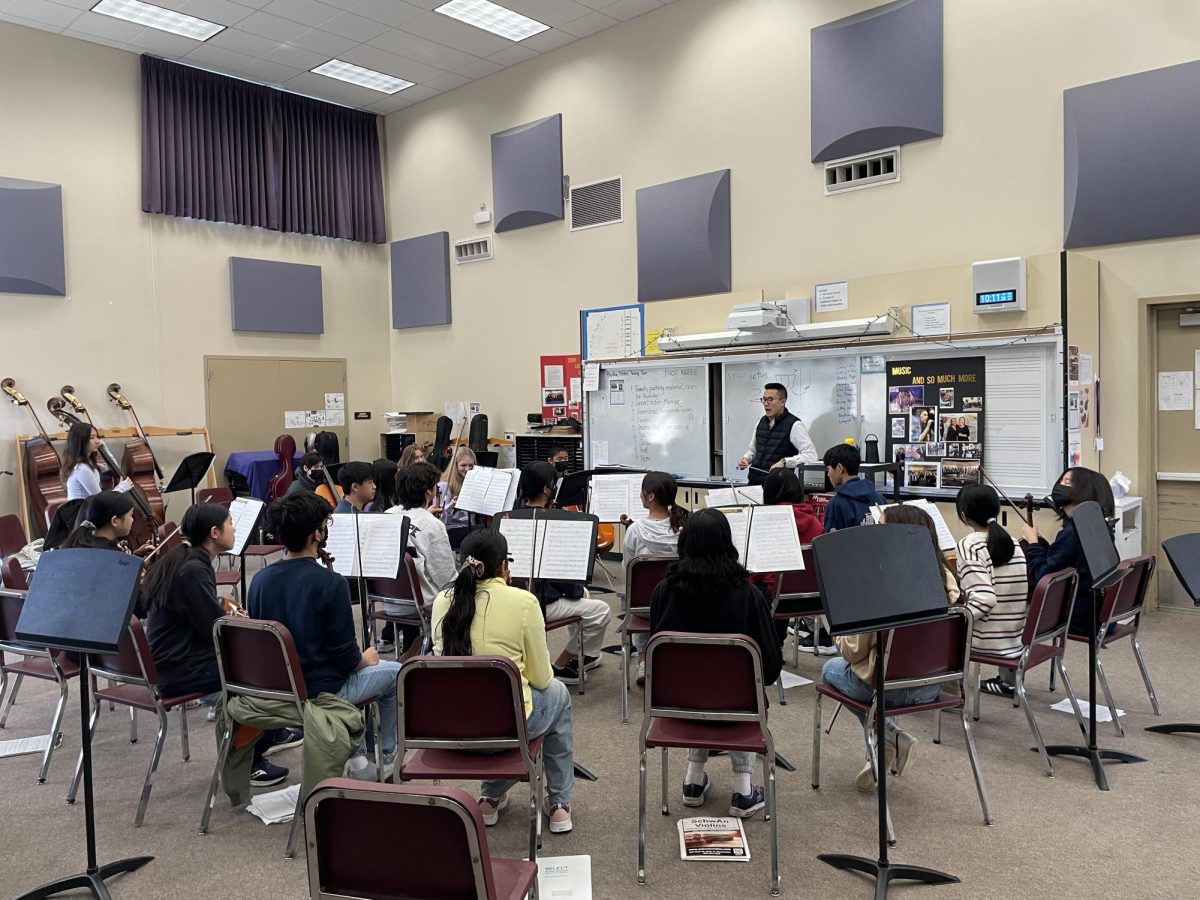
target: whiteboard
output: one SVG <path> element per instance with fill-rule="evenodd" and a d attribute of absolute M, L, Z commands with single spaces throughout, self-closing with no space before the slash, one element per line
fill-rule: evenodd
<path fill-rule="evenodd" d="M 823 356 L 779 353 L 749 361 L 727 362 L 722 365 L 723 429 L 723 468 L 725 479 L 745 483 L 748 473 L 737 469 L 737 463 L 753 439 L 756 427 L 763 414 L 761 400 L 764 384 L 778 381 L 788 389 L 787 409 L 805 423 L 818 454 L 848 438 L 860 441 L 859 390 L 859 356 Z"/>
<path fill-rule="evenodd" d="M 605 465 L 622 465 L 634 468 L 663 471 L 688 479 L 708 479 L 710 471 L 709 394 L 707 362 L 679 361 L 602 365 L 599 390 L 587 394 L 585 460 L 588 468 Z"/>

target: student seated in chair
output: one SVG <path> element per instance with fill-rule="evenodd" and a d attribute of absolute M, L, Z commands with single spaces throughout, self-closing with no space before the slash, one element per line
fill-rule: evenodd
<path fill-rule="evenodd" d="M 364 462 L 348 462 L 340 467 L 337 472 L 338 483 L 343 495 L 333 512 L 342 514 L 365 511 L 368 504 L 372 502 L 376 493 L 376 485 L 372 466 Z"/>
<path fill-rule="evenodd" d="M 627 590 L 629 565 L 637 556 L 664 555 L 669 556 L 676 555 L 680 531 L 687 521 L 688 511 L 676 503 L 678 487 L 676 481 L 670 474 L 662 472 L 649 472 L 643 479 L 640 492 L 641 504 L 649 512 L 644 519 L 634 520 L 622 515 L 621 523 L 626 528 L 622 545 L 622 561 L 626 576 Z M 631 640 L 638 659 L 636 670 L 636 684 L 643 685 L 645 678 L 645 661 L 643 656 L 648 639 L 647 634 L 635 633 Z"/>
<path fill-rule="evenodd" d="M 536 585 L 536 593 L 542 606 L 546 622 L 576 616 L 582 616 L 582 626 L 573 626 L 566 646 L 554 662 L 554 675 L 567 684 L 578 684 L 580 677 L 576 652 L 579 644 L 578 629 L 582 627 L 585 664 L 589 672 L 601 664 L 600 652 L 607 627 L 612 617 L 612 609 L 606 601 L 591 598 L 582 584 L 571 582 L 539 581 Z M 550 508 L 556 484 L 556 471 L 549 462 L 533 462 L 522 468 L 516 495 L 516 508 Z"/>
<path fill-rule="evenodd" d="M 874 695 L 873 679 L 877 656 L 875 631 L 834 638 L 841 656 L 828 660 L 822 668 L 821 680 L 856 700 L 869 704 Z M 949 604 L 957 603 L 960 591 L 939 547 L 936 527 L 927 513 L 913 506 L 898 505 L 886 508 L 881 524 L 914 524 L 927 528 L 938 560 Z M 897 727 L 896 718 L 887 719 L 887 735 L 884 764 L 901 776 L 911 765 L 918 739 Z M 884 706 L 902 706 L 929 702 L 941 695 L 941 684 L 887 691 Z M 870 792 L 874 786 L 874 777 L 869 760 L 854 782 L 859 792 Z M 849 708 L 862 724 L 866 716 L 856 709 Z"/>
<path fill-rule="evenodd" d="M 678 539 L 679 561 L 673 565 L 666 579 L 655 588 L 651 600 L 651 635 L 665 631 L 744 634 L 759 646 L 765 686 L 775 683 L 782 668 L 782 656 L 771 616 L 771 603 L 765 594 L 750 582 L 749 574 L 739 563 L 727 517 L 717 509 L 706 509 L 690 515 Z M 764 787 L 751 783 L 756 754 L 735 752 L 729 754 L 733 770 L 733 790 L 727 814 L 741 818 L 751 817 L 766 805 Z M 695 807 L 705 804 L 711 783 L 704 769 L 710 751 L 694 748 L 688 751 L 688 765 L 682 790 L 684 805 Z M 702 677 L 696 681 L 696 690 L 704 690 Z"/>
<path fill-rule="evenodd" d="M 811 544 L 814 538 L 823 534 L 825 529 L 806 500 L 803 482 L 794 470 L 782 468 L 772 470 L 763 484 L 763 503 L 768 506 L 786 504 L 791 506 L 797 526 L 797 532 L 801 544 Z M 816 649 L 819 655 L 829 656 L 837 654 L 831 637 L 826 630 L 821 630 L 820 642 Z M 815 637 L 810 629 L 806 634 L 802 628 L 799 637 L 799 647 L 813 653 Z M 788 622 L 776 621 L 776 628 L 781 644 L 786 640 Z M 765 583 L 773 589 L 775 575 L 770 575 Z M 810 619 L 801 620 L 809 628 Z"/>
<path fill-rule="evenodd" d="M 325 485 L 324 467 L 325 463 L 321 454 L 314 450 L 310 450 L 304 455 L 295 471 L 295 477 L 292 483 L 288 486 L 285 496 L 301 492 L 315 492 L 319 486 Z"/>
<path fill-rule="evenodd" d="M 536 596 L 509 585 L 508 542 L 500 532 L 489 529 L 468 534 L 461 547 L 463 564 L 452 586 L 438 595 L 434 602 L 432 623 L 435 654 L 455 656 L 499 655 L 511 659 L 520 669 L 528 738 L 544 736 L 543 755 L 548 802 L 549 829 L 553 834 L 572 831 L 571 800 L 574 778 L 572 714 L 570 692 L 554 675 L 550 665 L 544 622 Z M 485 825 L 496 825 L 500 811 L 506 807 L 512 782 L 484 781 L 481 787 L 479 803 Z"/>
<path fill-rule="evenodd" d="M 826 451 L 823 459 L 829 481 L 836 489 L 836 493 L 827 504 L 824 522 L 824 531 L 830 531 L 860 525 L 869 513 L 871 506 L 883 505 L 884 501 L 875 488 L 873 482 L 858 478 L 860 455 L 856 447 L 845 443 L 835 445 Z"/>
<path fill-rule="evenodd" d="M 317 560 L 328 538 L 329 507 L 317 495 L 301 492 L 274 502 L 268 509 L 268 529 L 285 545 L 285 558 L 258 572 L 249 586 L 248 609 L 251 617 L 279 621 L 292 633 L 309 698 L 327 691 L 354 704 L 378 697 L 382 746 L 385 771 L 393 763 L 396 745 L 396 677 L 400 667 L 396 662 L 381 662 L 374 647 L 361 652 L 357 642 L 348 581 Z M 349 777 L 362 780 L 377 780 L 376 770 L 366 757 L 365 739 L 347 765 Z"/>

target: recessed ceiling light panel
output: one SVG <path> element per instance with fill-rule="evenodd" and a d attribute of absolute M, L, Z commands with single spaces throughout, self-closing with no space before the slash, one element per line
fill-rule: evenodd
<path fill-rule="evenodd" d="M 412 86 L 414 83 L 403 79 L 336 59 L 333 59 L 311 70 L 312 72 L 387 94 L 393 94 Z"/>
<path fill-rule="evenodd" d="M 94 12 L 178 35 L 199 41 L 205 41 L 224 30 L 226 26 L 177 12 L 172 10 L 135 0 L 102 0 L 90 9 Z"/>
<path fill-rule="evenodd" d="M 434 11 L 506 38 L 516 42 L 549 29 L 549 26 L 492 2 L 488 0 L 452 0 L 438 7 Z"/>

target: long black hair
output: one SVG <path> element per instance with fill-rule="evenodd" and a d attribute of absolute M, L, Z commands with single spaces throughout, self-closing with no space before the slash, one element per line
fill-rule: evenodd
<path fill-rule="evenodd" d="M 85 422 L 77 422 L 70 427 L 64 448 L 60 475 L 65 480 L 77 464 L 83 463 L 94 469 L 98 469 L 99 461 L 99 452 L 88 453 L 88 448 L 92 435 L 96 430 L 92 424 Z"/>
<path fill-rule="evenodd" d="M 998 494 L 991 486 L 984 484 L 969 484 L 960 489 L 956 499 L 956 508 L 959 518 L 966 523 L 987 527 L 987 548 L 993 566 L 1003 566 L 1010 562 L 1015 552 L 1015 545 L 1010 535 L 997 521 L 1000 511 L 1000 503 Z"/>
<path fill-rule="evenodd" d="M 1067 474 L 1071 474 L 1071 483 L 1068 487 L 1068 493 L 1064 506 L 1071 504 L 1077 505 L 1092 500 L 1098 503 L 1105 518 L 1111 521 L 1115 514 L 1115 503 L 1110 484 L 1102 474 L 1086 467 L 1073 467 L 1065 470 L 1059 481 Z M 1059 518 L 1065 520 L 1066 515 L 1063 509 L 1058 509 Z"/>
<path fill-rule="evenodd" d="M 552 465 L 545 461 L 535 461 L 522 468 L 516 494 L 516 508 L 522 508 L 528 504 L 529 500 L 536 498 L 549 486 L 553 486 L 557 479 L 557 473 Z"/>
<path fill-rule="evenodd" d="M 75 528 L 62 544 L 63 549 L 96 546 L 96 530 L 110 524 L 113 518 L 121 518 L 134 509 L 134 501 L 127 493 L 115 491 L 101 491 L 86 500 L 79 513 Z"/>
<path fill-rule="evenodd" d="M 790 504 L 799 504 L 805 502 L 805 494 L 803 484 L 793 470 L 784 467 L 770 471 L 763 485 L 763 505 Z"/>
<path fill-rule="evenodd" d="M 228 509 L 221 504 L 205 502 L 191 506 L 185 513 L 180 524 L 180 533 L 183 537 L 184 543 L 172 549 L 151 565 L 144 578 L 142 589 L 150 608 L 164 609 L 168 606 L 175 580 L 184 561 L 193 548 L 200 548 L 210 536 L 213 528 L 222 528 L 230 516 Z"/>
<path fill-rule="evenodd" d="M 449 609 L 440 624 L 443 656 L 469 656 L 473 654 L 470 633 L 476 612 L 478 585 L 482 581 L 499 576 L 502 568 L 508 557 L 507 539 L 499 531 L 486 529 L 470 533 L 461 545 L 460 553 L 463 564 L 450 589 L 451 599 Z"/>
<path fill-rule="evenodd" d="M 642 482 L 641 491 L 644 496 L 653 496 L 656 502 L 668 509 L 671 532 L 677 532 L 681 530 L 689 515 L 688 511 L 676 503 L 678 487 L 674 477 L 667 473 L 655 471 L 646 474 Z"/>
<path fill-rule="evenodd" d="M 384 458 L 373 460 L 372 466 L 374 478 L 376 485 L 376 494 L 373 507 L 374 510 L 385 510 L 396 505 L 396 488 L 397 462 Z"/>
<path fill-rule="evenodd" d="M 705 602 L 716 602 L 732 588 L 748 580 L 750 573 L 738 562 L 738 553 L 732 542 L 731 528 L 725 514 L 716 509 L 704 509 L 689 516 L 686 527 L 681 531 L 678 544 L 678 560 L 670 569 L 667 579 L 669 589 L 686 592 L 690 598 Z"/>

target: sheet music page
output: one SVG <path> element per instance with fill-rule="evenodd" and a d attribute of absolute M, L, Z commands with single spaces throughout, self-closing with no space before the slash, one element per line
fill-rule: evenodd
<path fill-rule="evenodd" d="M 744 566 L 746 565 L 746 545 L 749 517 L 746 508 L 726 507 L 721 509 L 728 519 L 732 534 L 732 542 L 737 549 L 739 562 Z"/>
<path fill-rule="evenodd" d="M 354 520 L 354 514 L 331 514 L 332 523 L 329 527 L 325 550 L 334 557 L 333 571 L 346 577 L 358 577 L 360 573 L 357 556 L 357 544 Z M 361 537 L 365 540 L 367 530 L 363 529 Z"/>
<path fill-rule="evenodd" d="M 476 465 L 465 477 L 455 504 L 456 508 L 470 512 L 484 513 L 483 508 L 486 504 L 486 497 L 495 469 Z"/>
<path fill-rule="evenodd" d="M 951 552 L 956 550 L 956 542 L 939 508 L 932 502 L 925 498 L 921 498 L 917 500 L 906 501 L 908 505 L 914 505 L 926 512 L 933 521 L 938 534 L 939 546 L 944 552 Z"/>
<path fill-rule="evenodd" d="M 531 571 L 533 532 L 533 519 L 502 518 L 499 531 L 507 538 L 509 556 L 513 559 L 509 564 L 510 572 L 514 577 L 529 578 Z M 544 526 L 545 521 L 538 521 L 539 533 Z"/>
<path fill-rule="evenodd" d="M 241 555 L 254 532 L 254 527 L 265 504 L 260 500 L 253 498 L 241 497 L 232 501 L 230 505 L 230 515 L 233 521 L 235 532 L 234 548 L 229 552 L 233 555 Z"/>
<path fill-rule="evenodd" d="M 399 571 L 403 525 L 403 517 L 386 515 L 360 514 L 359 525 L 361 532 L 361 552 L 360 568 L 364 577 L 375 578 L 396 578 Z"/>
<path fill-rule="evenodd" d="M 492 470 L 492 477 L 485 497 L 483 510 L 473 510 L 486 515 L 494 515 L 511 509 L 510 494 L 515 498 L 515 491 L 519 473 L 515 470 Z"/>
<path fill-rule="evenodd" d="M 802 552 L 794 515 L 790 505 L 755 507 L 748 513 L 749 527 L 749 538 L 745 565 L 750 572 L 778 572 L 804 569 Z"/>
<path fill-rule="evenodd" d="M 516 469 L 499 470 L 509 473 L 510 477 L 509 485 L 506 493 L 501 511 L 508 511 L 514 509 L 516 502 L 516 495 L 519 484 L 520 471 Z"/>
<path fill-rule="evenodd" d="M 596 551 L 591 520 L 572 521 L 547 519 L 539 522 L 537 541 L 537 578 L 547 580 L 586 581 L 589 562 Z"/>
<path fill-rule="evenodd" d="M 643 518 L 647 512 L 641 505 L 640 499 L 636 502 L 637 510 L 630 509 L 630 475 L 593 475 L 590 496 L 589 512 L 597 516 L 601 522 L 619 522 L 622 515 L 627 515 L 631 518 Z M 640 498 L 640 479 L 644 476 L 638 475 L 638 497 Z M 633 515 L 640 510 L 641 515 Z"/>
<path fill-rule="evenodd" d="M 705 497 L 705 504 L 707 508 L 720 507 L 728 507 L 738 505 L 732 488 L 715 488 L 709 490 Z"/>
<path fill-rule="evenodd" d="M 734 496 L 735 505 L 739 505 L 748 503 L 759 505 L 763 504 L 763 485 L 745 485 L 735 487 L 731 489 Z"/>

